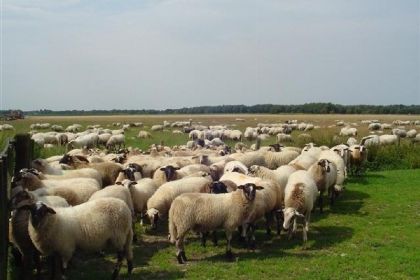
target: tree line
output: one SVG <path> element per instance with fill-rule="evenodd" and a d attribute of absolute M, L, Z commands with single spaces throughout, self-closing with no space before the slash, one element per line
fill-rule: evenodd
<path fill-rule="evenodd" d="M 54 115 L 102 115 L 145 114 L 291 114 L 295 113 L 310 114 L 420 114 L 420 105 L 344 105 L 328 103 L 308 103 L 300 105 L 287 105 L 261 104 L 249 106 L 243 105 L 229 105 L 209 106 L 187 107 L 176 109 L 154 110 L 148 110 L 144 109 L 138 110 L 123 110 L 119 109 L 107 110 L 68 110 L 58 111 L 45 109 L 33 111 L 26 111 L 24 115 L 39 115 L 43 116 Z"/>

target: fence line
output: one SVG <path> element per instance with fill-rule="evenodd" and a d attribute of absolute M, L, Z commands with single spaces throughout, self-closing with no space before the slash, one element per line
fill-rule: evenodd
<path fill-rule="evenodd" d="M 9 225 L 10 211 L 9 207 L 10 191 L 11 186 L 10 183 L 14 172 L 18 172 L 21 168 L 29 167 L 33 156 L 33 142 L 28 134 L 20 134 L 15 136 L 15 139 L 8 139 L 4 149 L 0 154 L 0 279 L 7 279 L 8 263 Z"/>

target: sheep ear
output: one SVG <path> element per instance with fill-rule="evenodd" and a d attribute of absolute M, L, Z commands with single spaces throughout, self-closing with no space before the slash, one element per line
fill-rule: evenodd
<path fill-rule="evenodd" d="M 245 186 L 243 185 L 241 185 L 236 188 L 238 189 L 244 189 Z"/>
<path fill-rule="evenodd" d="M 137 182 L 135 181 L 131 181 L 129 185 L 130 186 L 137 185 Z"/>
<path fill-rule="evenodd" d="M 122 185 L 122 182 L 117 182 L 114 184 L 118 185 Z"/>
<path fill-rule="evenodd" d="M 256 191 L 257 190 L 261 190 L 265 188 L 260 186 L 259 186 L 255 186 Z"/>
<path fill-rule="evenodd" d="M 55 214 L 56 214 L 56 211 L 53 209 L 49 207 L 46 207 L 48 213 Z"/>
<path fill-rule="evenodd" d="M 158 170 L 165 171 L 165 167 L 162 167 Z"/>

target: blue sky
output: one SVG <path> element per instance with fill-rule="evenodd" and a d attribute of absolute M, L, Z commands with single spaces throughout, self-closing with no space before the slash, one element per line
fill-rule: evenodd
<path fill-rule="evenodd" d="M 420 1 L 354 0 L 271 1 L 165 0 L 122 1 L 46 0 L 3 0 L 3 70 L 1 108 L 38 109 L 160 109 L 204 105 L 273 103 L 278 104 L 299 104 L 309 102 L 330 102 L 344 104 L 420 104 Z"/>

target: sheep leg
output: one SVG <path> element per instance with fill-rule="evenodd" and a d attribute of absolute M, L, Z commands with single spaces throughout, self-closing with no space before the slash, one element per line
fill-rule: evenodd
<path fill-rule="evenodd" d="M 247 225 L 248 224 L 244 223 L 239 227 L 240 235 L 240 242 L 244 242 L 246 241 Z"/>
<path fill-rule="evenodd" d="M 320 213 L 323 213 L 323 198 L 322 193 L 321 193 L 318 199 L 319 209 L 320 207 Z"/>
<path fill-rule="evenodd" d="M 187 261 L 184 250 L 184 242 L 183 237 L 177 239 L 175 244 L 177 249 L 177 259 L 179 264 L 183 264 Z"/>
<path fill-rule="evenodd" d="M 41 279 L 41 268 L 42 270 L 40 256 L 38 253 L 34 253 L 34 256 L 33 256 L 35 264 L 36 270 L 36 277 L 37 279 Z"/>
<path fill-rule="evenodd" d="M 217 232 L 216 230 L 212 232 L 212 237 L 213 245 L 216 246 L 217 246 L 218 242 Z"/>
<path fill-rule="evenodd" d="M 114 269 L 112 276 L 112 278 L 113 280 L 117 279 L 118 276 L 122 265 L 122 263 L 124 256 L 124 252 L 120 251 L 117 254 L 117 262 Z"/>
<path fill-rule="evenodd" d="M 209 232 L 202 232 L 201 235 L 201 246 L 206 247 L 206 241 L 209 234 Z"/>
<path fill-rule="evenodd" d="M 273 213 L 271 212 L 265 214 L 266 224 L 266 233 L 269 237 L 271 234 L 271 226 L 273 218 Z"/>
<path fill-rule="evenodd" d="M 310 215 L 311 215 L 309 211 L 305 216 L 304 218 L 303 229 L 303 241 L 305 246 L 306 246 L 307 238 L 307 233 L 309 229 L 309 225 Z"/>
<path fill-rule="evenodd" d="M 231 248 L 231 246 L 232 232 L 227 230 L 226 229 L 227 246 L 226 252 L 226 256 L 229 261 L 233 260 L 233 256 Z"/>
<path fill-rule="evenodd" d="M 250 250 L 255 250 L 256 245 L 255 242 L 256 238 L 254 233 L 256 228 L 255 224 L 250 224 L 249 227 L 249 232 L 248 245 Z"/>
<path fill-rule="evenodd" d="M 27 254 L 26 254 L 22 256 L 23 267 L 23 271 L 21 273 L 22 275 L 21 279 L 31 279 L 32 277 L 32 256 Z"/>
<path fill-rule="evenodd" d="M 282 227 L 281 222 L 283 220 L 282 216 L 283 212 L 279 210 L 277 210 L 275 216 L 276 216 L 277 228 L 277 235 L 280 235 Z"/>

